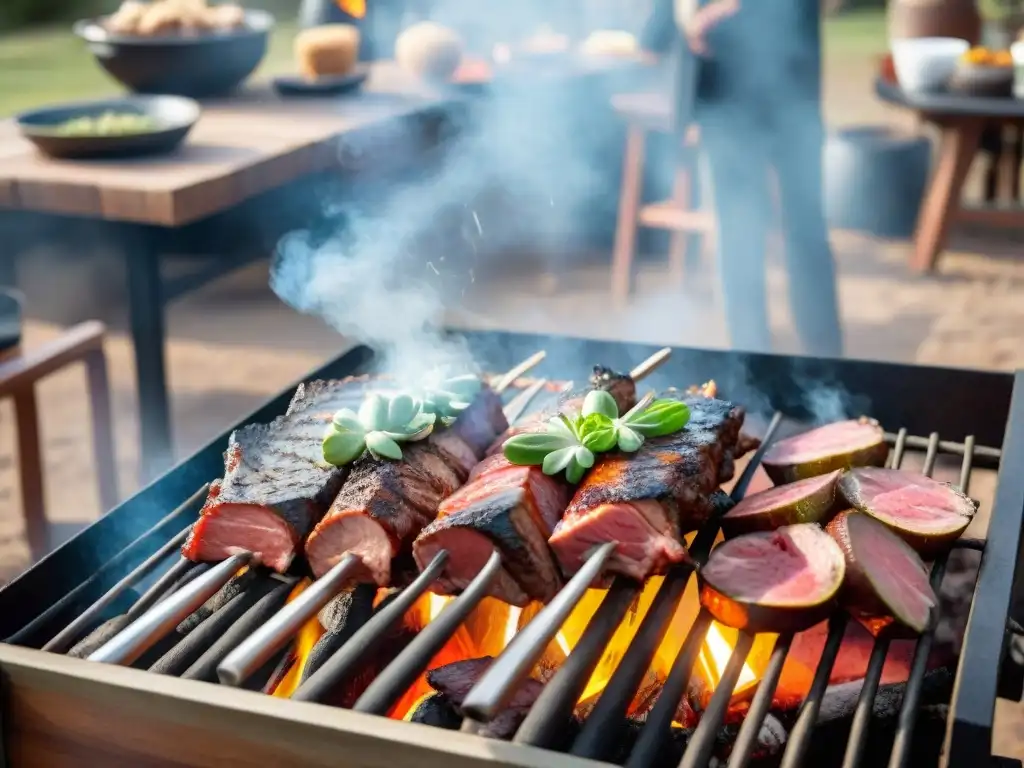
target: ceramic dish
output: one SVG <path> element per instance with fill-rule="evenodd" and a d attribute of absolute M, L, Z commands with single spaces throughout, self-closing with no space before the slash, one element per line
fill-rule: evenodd
<path fill-rule="evenodd" d="M 296 75 L 275 77 L 272 82 L 274 88 L 280 96 L 298 97 L 335 96 L 358 90 L 362 86 L 369 76 L 369 68 L 361 67 L 348 75 L 336 76 L 324 76 L 311 81 Z"/>
<path fill-rule="evenodd" d="M 53 106 L 25 112 L 16 117 L 16 122 L 22 135 L 37 146 L 44 154 L 60 158 L 126 157 L 170 152 L 180 145 L 198 119 L 201 112 L 199 104 L 191 99 L 175 96 L 132 96 L 129 97 Z M 81 133 L 67 134 L 61 129 L 70 121 L 83 118 L 97 120 L 108 114 L 145 116 L 153 127 L 136 133 Z"/>

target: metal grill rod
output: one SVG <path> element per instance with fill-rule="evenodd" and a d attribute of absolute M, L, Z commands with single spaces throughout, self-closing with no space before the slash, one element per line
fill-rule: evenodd
<path fill-rule="evenodd" d="M 671 736 L 671 728 L 679 703 L 685 694 L 692 674 L 692 670 L 712 619 L 709 613 L 702 608 L 698 614 L 673 662 L 671 670 L 627 763 L 628 768 L 650 765 L 664 751 Z M 763 443 L 751 458 L 730 496 L 736 502 L 742 500 L 761 461 L 782 421 L 782 414 L 776 413 L 768 427 Z M 720 529 L 720 522 L 716 518 L 709 521 L 694 540 L 691 551 L 699 563 L 705 562 L 710 553 Z M 701 739 L 714 739 L 715 729 L 705 728 L 703 733 L 698 729 L 691 740 L 691 747 L 695 738 L 698 744 L 697 753 L 702 752 Z M 714 712 L 710 708 L 702 720 L 714 721 Z M 712 700 L 711 704 L 716 708 L 722 705 Z M 635 686 L 629 697 L 635 694 Z"/>
<path fill-rule="evenodd" d="M 322 701 L 338 682 L 350 674 L 355 666 L 368 654 L 374 652 L 379 642 L 429 588 L 443 569 L 448 559 L 448 553 L 443 551 L 438 553 L 418 577 L 384 607 L 374 612 L 373 616 L 349 638 L 347 642 L 302 683 L 293 693 L 291 698 L 300 701 Z"/>
<path fill-rule="evenodd" d="M 812 687 L 812 693 L 817 695 L 807 697 L 802 706 L 782 759 L 781 768 L 796 768 L 803 762 L 820 709 L 822 697 L 827 687 L 831 671 L 843 639 L 848 621 L 847 613 L 843 612 L 833 615 L 826 644 L 826 652 L 818 666 Z M 939 434 L 933 433 L 929 436 L 928 447 L 922 471 L 925 476 L 929 476 L 933 473 L 938 455 Z M 901 443 L 898 439 L 891 463 L 892 468 L 900 468 L 905 454 L 906 438 Z M 906 430 L 900 430 L 900 435 L 905 435 Z M 834 653 L 828 653 L 834 646 Z"/>
<path fill-rule="evenodd" d="M 273 617 L 255 631 L 231 652 L 226 657 L 217 668 L 217 674 L 222 685 L 239 686 L 252 674 L 262 667 L 270 658 L 298 633 L 299 629 L 341 591 L 361 565 L 361 560 L 357 555 L 349 553 L 323 576 L 316 580 L 296 599 L 288 603 Z"/>
<path fill-rule="evenodd" d="M 18 645 L 31 639 L 39 629 L 49 624 L 53 618 L 75 603 L 81 594 L 90 586 L 101 580 L 107 571 L 113 568 L 131 551 L 165 525 L 192 511 L 193 507 L 204 499 L 209 487 L 207 483 L 198 490 L 150 529 L 131 542 L 106 564 L 84 581 L 56 602 L 22 629 L 3 642 Z M 157 552 L 149 556 L 118 582 L 99 599 L 102 600 L 115 589 L 119 589 L 119 595 L 143 577 L 167 556 L 156 557 L 163 548 L 162 546 Z M 85 611 L 92 611 L 94 606 L 90 605 Z"/>
<path fill-rule="evenodd" d="M 89 656 L 89 660 L 130 666 L 142 654 L 218 591 L 243 566 L 249 562 L 250 556 L 245 554 L 232 556 L 195 579 L 190 589 L 181 589 L 144 614 Z"/>
<path fill-rule="evenodd" d="M 900 711 L 895 742 L 889 764 L 890 768 L 901 768 L 908 763 L 924 677 L 935 633 L 933 628 L 919 638 L 911 664 L 911 672 Z M 968 447 L 964 457 L 959 484 L 960 490 L 967 494 L 969 490 L 973 456 L 973 437 L 968 437 L 965 442 Z M 930 580 L 930 585 L 938 596 L 948 560 L 948 554 L 943 554 L 933 564 Z"/>
<path fill-rule="evenodd" d="M 517 684 L 527 675 L 564 622 L 600 573 L 615 548 L 615 542 L 609 542 L 600 546 L 565 586 L 525 628 L 517 632 L 505 649 L 493 662 L 466 696 L 462 706 L 463 713 L 469 718 L 485 722 L 494 718 L 514 691 Z"/>
<path fill-rule="evenodd" d="M 132 586 L 151 571 L 182 545 L 192 526 L 188 526 L 173 537 L 112 587 L 102 596 L 42 647 L 42 650 L 55 653 L 62 653 L 67 650 L 89 630 L 90 626 L 96 622 L 104 611 Z"/>
<path fill-rule="evenodd" d="M 385 715 L 428 665 L 430 661 L 458 629 L 488 591 L 501 566 L 501 555 L 495 550 L 483 568 L 461 595 L 443 609 L 438 617 L 431 622 L 387 667 L 370 685 L 353 706 L 354 711 Z"/>
<path fill-rule="evenodd" d="M 634 638 L 586 721 L 572 748 L 572 755 L 602 760 L 610 750 L 626 717 L 629 706 L 661 640 L 692 573 L 692 567 L 680 567 L 667 576 Z M 730 496 L 735 501 L 742 499 L 762 459 L 782 421 L 782 414 L 776 413 L 769 424 L 762 443 L 746 465 Z M 717 514 L 701 528 L 690 547 L 690 553 L 696 562 L 703 562 L 710 552 L 719 531 Z M 656 728 L 650 719 L 641 734 L 641 741 L 669 738 L 670 716 L 662 728 Z M 678 701 L 662 703 L 659 697 L 661 717 L 665 717 L 664 711 L 670 708 L 673 714 Z M 646 732 L 652 729 L 651 735 L 645 738 Z M 666 603 L 659 603 L 664 594 Z"/>

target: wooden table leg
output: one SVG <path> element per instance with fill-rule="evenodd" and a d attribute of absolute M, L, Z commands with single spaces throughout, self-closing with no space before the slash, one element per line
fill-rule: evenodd
<path fill-rule="evenodd" d="M 131 330 L 134 352 L 139 403 L 141 472 L 143 483 L 150 481 L 168 468 L 173 460 L 173 453 L 166 377 L 164 311 L 160 268 L 161 234 L 159 230 L 144 228 L 139 239 L 130 241 L 139 246 L 125 248 L 124 253 L 128 278 L 128 296 Z"/>
<path fill-rule="evenodd" d="M 37 560 L 47 553 L 49 548 L 49 525 L 46 517 L 43 475 L 43 459 L 39 428 L 37 400 L 34 385 L 29 385 L 15 392 L 13 398 L 17 429 L 18 463 L 26 537 L 33 560 Z"/>
<path fill-rule="evenodd" d="M 938 162 L 930 183 L 919 217 L 910 267 L 916 272 L 925 272 L 934 270 L 939 256 L 944 247 L 952 219 L 959 206 L 962 187 L 978 148 L 983 124 L 982 120 L 964 120 L 942 126 Z"/>
<path fill-rule="evenodd" d="M 93 453 L 96 464 L 99 494 L 101 508 L 105 513 L 117 505 L 119 498 L 114 440 L 109 378 L 106 358 L 102 351 L 97 351 L 88 355 L 84 361 L 86 369 L 92 420 Z"/>
<path fill-rule="evenodd" d="M 637 221 L 641 201 L 643 184 L 645 131 L 641 126 L 630 125 L 627 131 L 618 215 L 612 257 L 611 289 L 613 300 L 620 305 L 627 301 L 631 289 L 632 273 L 632 264 L 636 249 Z"/>

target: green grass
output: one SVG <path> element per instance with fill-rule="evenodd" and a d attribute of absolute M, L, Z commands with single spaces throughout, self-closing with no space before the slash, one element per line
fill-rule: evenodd
<path fill-rule="evenodd" d="M 4 75 L 0 80 L 0 117 L 47 103 L 117 94 L 120 89 L 97 65 L 83 43 L 71 34 L 69 28 L 48 28 L 0 37 L 0 70 Z M 858 58 L 871 57 L 883 53 L 887 47 L 884 12 L 880 11 L 866 11 L 846 14 L 828 20 L 825 25 L 825 50 L 828 57 Z M 289 66 L 294 25 L 281 23 L 274 31 L 268 56 L 261 66 L 261 73 L 283 71 Z"/>

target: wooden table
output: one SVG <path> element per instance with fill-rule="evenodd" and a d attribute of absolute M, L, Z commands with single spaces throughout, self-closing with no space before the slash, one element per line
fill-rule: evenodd
<path fill-rule="evenodd" d="M 961 205 L 962 189 L 972 162 L 977 154 L 985 126 L 992 124 L 1012 125 L 1024 131 L 1024 99 L 970 97 L 949 94 L 919 95 L 906 94 L 897 86 L 878 80 L 875 85 L 877 95 L 886 102 L 917 112 L 922 119 L 937 126 L 941 136 L 937 160 L 919 216 L 910 266 L 917 272 L 933 271 L 945 246 L 952 221 L 970 222 L 999 227 L 1024 228 L 1024 209 L 1019 207 L 1005 208 L 966 208 Z"/>
<path fill-rule="evenodd" d="M 311 174 L 338 169 L 348 172 L 418 160 L 423 149 L 432 145 L 439 126 L 464 97 L 460 92 L 428 90 L 404 76 L 393 65 L 379 64 L 361 93 L 330 99 L 311 100 L 279 99 L 269 88 L 256 85 L 233 98 L 205 103 L 202 117 L 179 152 L 165 157 L 111 161 L 61 161 L 45 158 L 19 136 L 13 121 L 0 122 L 0 213 L 12 217 L 29 212 L 81 217 L 115 223 L 128 277 L 128 301 L 139 394 L 143 475 L 149 479 L 170 465 L 173 454 L 166 384 L 164 306 L 166 295 L 160 272 L 161 257 L 168 254 L 168 236 L 181 228 L 227 210 L 243 202 Z M 0 285 L 14 282 L 8 253 L 8 273 L 0 273 Z"/>

